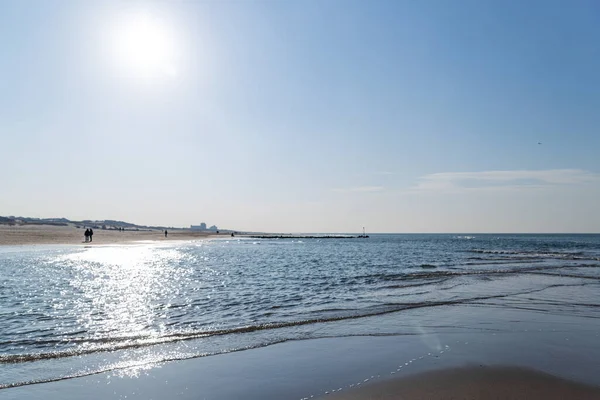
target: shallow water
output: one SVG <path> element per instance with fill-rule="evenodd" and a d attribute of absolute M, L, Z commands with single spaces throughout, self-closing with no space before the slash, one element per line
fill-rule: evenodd
<path fill-rule="evenodd" d="M 596 322 L 600 316 L 600 235 L 372 235 L 370 239 L 307 240 L 221 240 L 168 244 L 141 244 L 121 246 L 0 247 L 0 385 L 5 387 L 115 370 L 135 372 L 164 361 L 237 351 L 295 339 L 364 335 L 412 335 L 474 331 L 513 331 L 518 322 L 510 320 L 514 310 L 527 310 L 557 322 L 568 318 Z M 494 320 L 480 318 L 467 325 L 442 318 L 438 313 L 467 305 L 494 314 Z M 430 324 L 414 318 L 415 309 L 432 310 Z M 559 328 L 568 331 L 568 325 L 558 324 Z M 404 315 L 403 324 L 396 323 Z M 372 316 L 380 316 L 374 324 Z"/>

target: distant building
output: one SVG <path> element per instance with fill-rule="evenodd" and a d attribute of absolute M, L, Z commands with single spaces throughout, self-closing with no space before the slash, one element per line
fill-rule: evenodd
<path fill-rule="evenodd" d="M 218 229 L 216 225 L 214 225 L 209 228 L 208 229 L 208 230 L 213 231 L 217 231 Z"/>
<path fill-rule="evenodd" d="M 192 230 L 199 231 L 203 231 L 207 230 L 206 222 L 205 224 L 204 222 L 199 225 L 191 225 L 190 228 Z"/>

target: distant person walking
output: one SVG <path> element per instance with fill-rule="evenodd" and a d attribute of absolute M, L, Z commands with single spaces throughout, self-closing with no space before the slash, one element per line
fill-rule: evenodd
<path fill-rule="evenodd" d="M 168 233 L 166 229 L 164 232 L 165 239 L 166 238 L 167 238 Z"/>
<path fill-rule="evenodd" d="M 86 228 L 84 235 L 85 237 L 85 242 L 88 242 L 89 240 L 90 234 L 89 229 Z"/>
<path fill-rule="evenodd" d="M 93 231 L 90 227 L 89 232 L 89 241 L 92 242 L 93 232 Z"/>

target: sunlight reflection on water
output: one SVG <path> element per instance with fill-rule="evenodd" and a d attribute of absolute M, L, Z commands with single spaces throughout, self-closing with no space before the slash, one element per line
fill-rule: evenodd
<path fill-rule="evenodd" d="M 74 271 L 69 286 L 80 295 L 67 298 L 54 299 L 71 314 L 86 331 L 93 332 L 98 336 L 137 337 L 141 335 L 160 335 L 165 329 L 165 314 L 159 309 L 170 307 L 169 294 L 181 298 L 180 288 L 186 286 L 182 281 L 189 279 L 194 260 L 177 249 L 151 246 L 124 246 L 122 247 L 102 247 L 87 249 L 82 252 L 61 256 L 59 260 L 65 268 L 70 268 Z M 60 304 L 65 301 L 72 304 Z"/>

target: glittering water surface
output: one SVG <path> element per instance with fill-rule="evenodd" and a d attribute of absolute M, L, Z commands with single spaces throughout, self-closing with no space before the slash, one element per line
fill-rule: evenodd
<path fill-rule="evenodd" d="M 78 376 L 113 369 L 135 373 L 158 362 L 247 349 L 292 339 L 378 333 L 378 328 L 362 322 L 367 316 L 406 312 L 418 308 L 468 304 L 495 309 L 527 309 L 549 315 L 566 315 L 600 319 L 600 235 L 372 235 L 370 239 L 222 240 L 179 243 L 81 247 L 0 247 L 0 387 Z M 396 329 L 418 334 L 421 328 L 408 325 Z"/>

